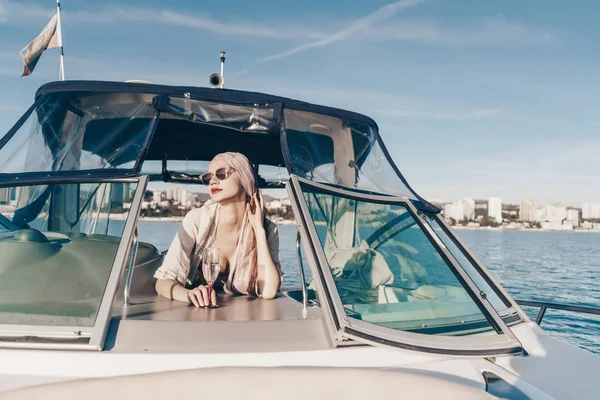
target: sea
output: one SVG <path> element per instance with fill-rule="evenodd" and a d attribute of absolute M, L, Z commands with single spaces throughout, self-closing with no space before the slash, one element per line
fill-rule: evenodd
<path fill-rule="evenodd" d="M 600 308 L 600 233 L 490 230 L 465 230 L 455 231 L 477 257 L 515 300 L 533 300 Z M 540 326 L 550 334 L 594 353 L 600 354 L 600 316 L 548 309 Z M 283 286 L 300 286 L 296 248 L 296 225 L 280 225 L 280 260 L 284 269 Z M 140 240 L 151 243 L 161 250 L 167 249 L 180 226 L 181 222 L 139 221 Z M 534 320 L 539 309 L 523 306 L 524 311 Z M 308 281 L 311 273 L 305 264 Z"/>

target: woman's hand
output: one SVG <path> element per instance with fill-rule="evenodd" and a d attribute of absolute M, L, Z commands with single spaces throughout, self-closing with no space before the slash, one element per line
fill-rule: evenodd
<path fill-rule="evenodd" d="M 246 206 L 249 222 L 253 229 L 256 234 L 264 230 L 264 201 L 261 190 L 257 190 L 257 191 L 252 197 L 249 202 Z M 254 209 L 254 212 L 251 211 Z"/>
<path fill-rule="evenodd" d="M 202 285 L 193 289 L 188 292 L 188 298 L 191 303 L 197 308 L 202 307 L 206 307 L 212 305 L 216 306 L 216 293 L 214 289 L 215 288 L 211 288 L 210 296 L 209 298 L 208 287 Z"/>

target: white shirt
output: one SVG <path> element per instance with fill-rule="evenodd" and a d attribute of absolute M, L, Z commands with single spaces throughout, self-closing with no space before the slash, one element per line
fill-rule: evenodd
<path fill-rule="evenodd" d="M 185 286 L 191 284 L 196 272 L 196 268 L 200 265 L 203 249 L 214 241 L 216 234 L 216 229 L 218 221 L 218 203 L 208 202 L 202 207 L 189 211 L 186 215 L 166 254 L 162 264 L 153 275 L 158 279 L 173 279 Z M 268 246 L 271 257 L 281 276 L 283 275 L 279 259 L 279 238 L 277 225 L 266 218 L 267 222 L 265 226 Z M 190 273 L 192 265 L 194 270 Z M 227 286 L 232 286 L 229 281 Z"/>

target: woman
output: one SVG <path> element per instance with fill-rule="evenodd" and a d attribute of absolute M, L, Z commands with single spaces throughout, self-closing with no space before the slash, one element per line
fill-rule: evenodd
<path fill-rule="evenodd" d="M 189 303 L 197 307 L 216 305 L 216 294 L 213 288 L 210 294 L 206 285 L 195 286 L 192 281 L 197 274 L 201 277 L 201 259 L 204 249 L 209 246 L 219 248 L 221 269 L 215 287 L 228 293 L 258 296 L 267 299 L 275 298 L 281 282 L 281 272 L 278 255 L 279 245 L 279 238 L 276 225 L 264 217 L 264 201 L 261 193 L 256 188 L 256 181 L 252 167 L 247 158 L 239 153 L 227 152 L 216 155 L 209 165 L 208 172 L 202 176 L 203 183 L 207 186 L 212 201 L 199 208 L 188 212 L 161 265 L 154 275 L 157 280 L 155 288 L 158 294 L 167 298 Z"/>

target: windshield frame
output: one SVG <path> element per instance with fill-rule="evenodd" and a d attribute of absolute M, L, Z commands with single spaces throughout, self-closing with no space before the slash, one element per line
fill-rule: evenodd
<path fill-rule="evenodd" d="M 112 309 L 118 293 L 119 284 L 128 259 L 132 250 L 132 244 L 142 202 L 149 178 L 145 176 L 135 178 L 117 179 L 100 179 L 78 180 L 78 183 L 136 183 L 137 187 L 128 214 L 122 234 L 93 326 L 88 327 L 78 326 L 61 326 L 10 324 L 0 324 L 0 348 L 54 349 L 67 350 L 87 350 L 98 351 L 102 350 L 112 315 Z M 47 184 L 47 180 L 30 183 Z M 65 183 L 72 183 L 72 181 L 65 181 Z"/>
<path fill-rule="evenodd" d="M 334 343 L 340 344 L 349 339 L 365 341 L 371 344 L 404 348 L 432 353 L 443 354 L 481 356 L 508 354 L 521 354 L 523 350 L 522 346 L 511 330 L 492 306 L 479 291 L 473 281 L 443 244 L 428 224 L 421 219 L 419 212 L 408 198 L 390 197 L 360 193 L 351 189 L 343 189 L 305 179 L 292 174 L 288 186 L 288 193 L 299 222 L 298 228 L 301 234 L 312 273 L 316 280 L 324 314 Z M 337 289 L 330 267 L 303 194 L 302 185 L 323 193 L 371 203 L 392 204 L 404 206 L 455 275 L 494 329 L 486 334 L 457 336 L 440 336 L 396 330 L 353 318 L 346 312 Z"/>

